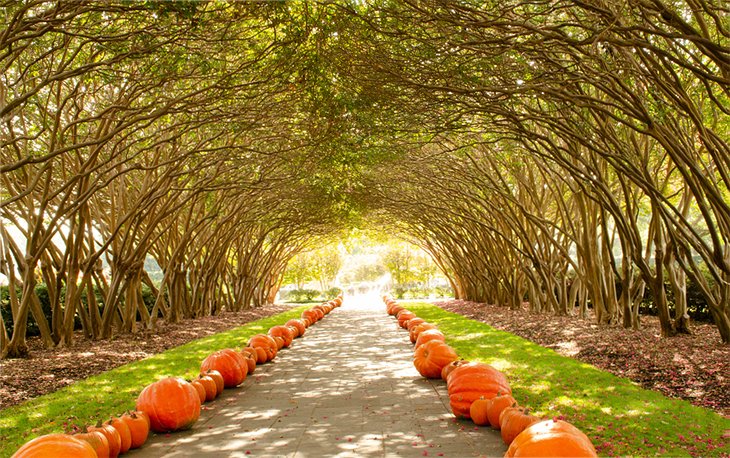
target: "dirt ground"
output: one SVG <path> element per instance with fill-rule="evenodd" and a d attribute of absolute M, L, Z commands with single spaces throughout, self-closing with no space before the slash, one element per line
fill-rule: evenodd
<path fill-rule="evenodd" d="M 31 358 L 0 360 L 0 410 L 51 392 L 80 380 L 130 362 L 142 359 L 202 337 L 229 329 L 288 310 L 291 306 L 271 305 L 235 313 L 224 313 L 218 316 L 190 319 L 173 324 L 160 321 L 159 331 L 155 333 L 145 332 L 115 336 L 113 340 L 91 341 L 86 340 L 79 334 L 72 348 L 63 348 L 45 349 L 38 338 L 29 339 Z"/>
<path fill-rule="evenodd" d="M 574 317 L 534 314 L 526 310 L 510 310 L 506 307 L 456 300 L 435 303 L 442 308 L 484 322 L 494 327 L 520 336 L 540 345 L 634 381 L 646 388 L 658 391 L 669 397 L 685 399 L 695 405 L 712 409 L 730 419 L 730 345 L 722 344 L 716 327 L 702 323 L 693 323 L 692 330 L 694 334 L 661 339 L 658 318 L 641 316 L 642 329 L 637 331 L 616 327 L 597 326 L 591 319 L 584 320 Z"/>

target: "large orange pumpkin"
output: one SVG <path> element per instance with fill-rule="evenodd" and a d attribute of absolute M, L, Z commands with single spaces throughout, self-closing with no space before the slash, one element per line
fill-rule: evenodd
<path fill-rule="evenodd" d="M 472 402 L 481 397 L 488 399 L 495 397 L 498 393 L 511 393 L 511 389 L 503 373 L 487 364 L 473 362 L 457 366 L 447 378 L 447 388 L 453 413 L 458 418 L 470 418 L 469 410 Z"/>
<path fill-rule="evenodd" d="M 560 420 L 548 420 L 535 423 L 528 427 L 514 439 L 504 457 L 524 457 L 529 456 L 552 457 L 596 457 L 597 453 L 589 438 L 577 428 L 570 423 Z"/>
<path fill-rule="evenodd" d="M 50 434 L 35 438 L 25 444 L 13 454 L 11 458 L 42 458 L 53 457 L 76 458 L 97 458 L 97 454 L 93 447 L 88 443 L 84 441 L 67 434 Z"/>
<path fill-rule="evenodd" d="M 442 368 L 452 362 L 458 359 L 458 356 L 453 348 L 443 342 L 436 340 L 432 340 L 416 348 L 413 361 L 414 365 L 420 374 L 427 378 L 440 378 Z"/>
<path fill-rule="evenodd" d="M 248 371 L 248 364 L 242 355 L 238 352 L 232 349 L 223 349 L 213 353 L 204 359 L 201 365 L 201 373 L 210 370 L 217 370 L 223 376 L 225 388 L 232 388 L 237 386 L 245 381 Z"/>
<path fill-rule="evenodd" d="M 149 385 L 140 393 L 136 403 L 136 409 L 144 412 L 149 416 L 151 430 L 157 432 L 168 432 L 189 429 L 199 418 L 201 406 L 197 392 L 191 385 L 181 378 L 169 377 Z"/>
<path fill-rule="evenodd" d="M 500 394 L 489 400 L 487 407 L 488 422 L 494 429 L 500 429 L 500 424 L 499 422 L 500 416 L 503 410 L 511 406 L 516 405 L 516 400 L 509 394 Z"/>
<path fill-rule="evenodd" d="M 435 340 L 440 341 L 445 341 L 445 337 L 443 333 L 437 329 L 428 329 L 418 334 L 415 344 L 416 350 L 420 346 L 429 341 Z"/>
<path fill-rule="evenodd" d="M 540 421 L 539 418 L 530 414 L 528 409 L 523 407 L 514 406 L 504 409 L 500 415 L 499 420 L 502 438 L 505 444 L 510 445 L 513 440 L 529 426 Z"/>
<path fill-rule="evenodd" d="M 150 428 L 150 421 L 148 416 L 145 412 L 139 411 L 134 411 L 123 414 L 121 418 L 127 425 L 130 431 L 131 441 L 130 449 L 135 449 L 141 447 L 146 441 L 148 437 Z"/>

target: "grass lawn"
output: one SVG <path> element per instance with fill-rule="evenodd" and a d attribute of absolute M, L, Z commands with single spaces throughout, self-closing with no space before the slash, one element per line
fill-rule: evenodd
<path fill-rule="evenodd" d="M 581 429 L 591 438 L 600 455 L 642 456 L 653 455 L 678 456 L 730 456 L 730 439 L 723 439 L 722 435 L 730 430 L 730 421 L 710 410 L 694 406 L 685 401 L 668 398 L 659 393 L 646 390 L 632 382 L 542 347 L 522 338 L 428 304 L 415 302 L 402 304 L 420 317 L 437 325 L 446 336 L 446 340 L 462 358 L 491 364 L 506 374 L 511 384 L 514 397 L 523 405 L 531 408 L 536 415 L 545 418 L 561 416 Z"/>
<path fill-rule="evenodd" d="M 266 333 L 271 326 L 282 324 L 289 319 L 298 318 L 305 307 L 298 307 L 289 311 L 247 324 L 231 330 L 199 339 L 148 358 L 124 365 L 68 386 L 55 392 L 0 411 L 0 457 L 8 457 L 24 443 L 33 437 L 54 432 L 62 432 L 65 423 L 90 424 L 134 408 L 137 395 L 148 383 L 168 376 L 195 377 L 199 373 L 201 361 L 214 350 L 225 348 L 242 348 L 253 334 Z"/>

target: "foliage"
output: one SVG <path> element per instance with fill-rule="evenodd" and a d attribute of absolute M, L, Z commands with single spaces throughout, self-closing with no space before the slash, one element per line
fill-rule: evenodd
<path fill-rule="evenodd" d="M 685 401 L 667 398 L 658 393 L 641 389 L 629 381 L 599 370 L 594 367 L 563 356 L 511 334 L 496 330 L 487 325 L 424 303 L 410 303 L 407 307 L 420 317 L 438 325 L 447 337 L 445 342 L 454 347 L 461 358 L 488 363 L 505 373 L 512 387 L 512 395 L 521 405 L 530 407 L 537 416 L 545 418 L 562 418 L 575 425 L 590 437 L 601 455 L 633 455 L 642 456 L 656 453 L 669 456 L 692 455 L 710 456 L 730 452 L 730 444 L 723 445 L 721 437 L 730 426 L 730 421 L 707 409 L 693 406 Z"/>

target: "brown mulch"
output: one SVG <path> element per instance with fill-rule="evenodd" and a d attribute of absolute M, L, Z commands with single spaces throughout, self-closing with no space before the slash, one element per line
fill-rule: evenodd
<path fill-rule="evenodd" d="M 143 332 L 115 336 L 113 340 L 89 341 L 78 334 L 73 348 L 61 348 L 45 349 L 38 338 L 29 338 L 28 343 L 31 355 L 29 358 L 0 360 L 0 410 L 36 397 L 53 392 L 65 386 L 94 375 L 134 361 L 142 359 L 202 337 L 240 326 L 253 321 L 289 310 L 291 306 L 279 305 L 269 305 L 240 312 L 233 312 L 195 319 L 188 319 L 178 323 L 167 323 L 160 319 L 157 333 Z"/>
<path fill-rule="evenodd" d="M 692 328 L 693 335 L 685 335 L 669 338 L 662 338 L 657 317 L 641 316 L 642 329 L 637 331 L 616 327 L 597 326 L 593 320 L 567 316 L 557 316 L 531 313 L 525 307 L 521 310 L 511 310 L 505 307 L 458 300 L 434 303 L 439 307 L 488 324 L 496 328 L 519 336 L 538 344 L 638 383 L 645 388 L 661 392 L 668 397 L 685 399 L 695 405 L 712 409 L 730 419 L 730 345 L 722 344 L 716 326 L 702 323 L 693 323 Z"/>

